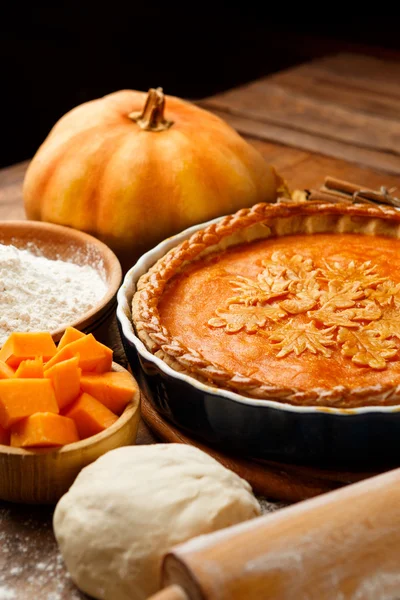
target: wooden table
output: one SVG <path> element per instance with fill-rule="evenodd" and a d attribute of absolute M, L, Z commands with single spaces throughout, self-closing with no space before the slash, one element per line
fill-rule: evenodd
<path fill-rule="evenodd" d="M 306 64 L 202 101 L 203 106 L 217 113 L 241 132 L 286 179 L 292 189 L 319 187 L 327 174 L 356 182 L 371 188 L 400 187 L 400 62 L 383 61 L 376 58 L 353 55 L 337 55 Z M 52 509 L 45 507 L 17 506 L 0 502 L 0 597 L 14 600 L 71 600 L 85 598 L 76 589 L 67 575 L 57 550 L 51 527 Z M 0 170 L 0 219 L 24 219 L 21 186 L 28 162 Z M 151 443 L 156 440 L 142 423 L 137 443 Z"/>

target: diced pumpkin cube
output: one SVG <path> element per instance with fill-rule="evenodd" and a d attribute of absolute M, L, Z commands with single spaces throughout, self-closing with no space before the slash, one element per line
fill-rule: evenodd
<path fill-rule="evenodd" d="M 37 357 L 33 359 L 27 359 L 21 362 L 15 372 L 15 378 L 43 378 L 44 374 L 43 365 L 43 361 L 42 357 Z"/>
<path fill-rule="evenodd" d="M 52 367 L 45 370 L 44 376 L 50 379 L 53 385 L 57 402 L 60 409 L 64 408 L 69 404 L 76 400 L 80 393 L 80 380 L 81 370 L 78 365 L 79 361 L 79 357 L 75 357 L 56 364 Z"/>
<path fill-rule="evenodd" d="M 46 370 L 50 368 L 56 364 L 69 359 L 75 356 L 79 356 L 79 366 L 83 372 L 93 372 L 102 373 L 111 370 L 112 362 L 112 350 L 106 346 L 95 340 L 93 334 L 89 334 L 65 346 L 58 352 L 54 356 L 46 365 Z"/>
<path fill-rule="evenodd" d="M 114 413 L 120 415 L 137 390 L 137 386 L 132 376 L 126 372 L 107 372 L 100 374 L 86 374 L 81 376 L 80 384 L 82 391 L 90 394 L 108 408 Z"/>
<path fill-rule="evenodd" d="M 73 420 L 66 417 L 47 412 L 36 413 L 20 421 L 11 427 L 10 445 L 17 447 L 37 447 L 60 446 L 78 441 L 79 438 L 76 426 Z"/>
<path fill-rule="evenodd" d="M 0 425 L 7 429 L 18 421 L 31 415 L 37 412 L 49 412 L 58 413 L 59 411 L 51 381 L 48 379 L 26 379 L 15 378 L 0 380 Z"/>
<path fill-rule="evenodd" d="M 16 368 L 23 360 L 32 359 L 41 356 L 45 362 L 55 355 L 57 349 L 53 340 L 49 332 L 29 332 L 23 333 L 17 332 L 11 334 L 3 346 L 0 351 L 0 360 L 4 361 L 10 366 Z"/>
<path fill-rule="evenodd" d="M 118 417 L 92 396 L 86 393 L 82 393 L 79 397 L 64 413 L 65 416 L 74 420 L 77 427 L 78 433 L 81 439 L 89 437 L 103 431 L 117 421 Z"/>
<path fill-rule="evenodd" d="M 10 435 L 9 431 L 4 428 L 0 426 L 0 444 L 3 445 L 9 445 L 10 441 Z"/>
<path fill-rule="evenodd" d="M 58 344 L 57 349 L 59 351 L 64 347 L 69 344 L 83 337 L 85 337 L 85 334 L 78 330 L 72 327 L 67 327 L 65 331 Z"/>
<path fill-rule="evenodd" d="M 14 377 L 14 370 L 8 365 L 4 362 L 0 360 L 0 379 L 8 379 L 12 377 Z"/>

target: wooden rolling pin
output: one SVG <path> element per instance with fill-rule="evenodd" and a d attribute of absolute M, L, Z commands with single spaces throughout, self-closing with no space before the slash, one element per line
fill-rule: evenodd
<path fill-rule="evenodd" d="M 330 600 L 400 600 L 400 468 L 279 511 L 215 533 L 199 537 L 176 547 L 165 557 L 162 577 L 164 586 L 170 586 L 153 596 L 151 600 Z"/>

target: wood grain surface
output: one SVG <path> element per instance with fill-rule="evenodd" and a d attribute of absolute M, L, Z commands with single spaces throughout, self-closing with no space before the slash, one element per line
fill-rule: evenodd
<path fill-rule="evenodd" d="M 142 418 L 151 430 L 161 441 L 171 443 L 180 443 L 192 445 L 206 452 L 227 468 L 233 471 L 250 483 L 255 494 L 275 500 L 291 503 L 299 502 L 336 489 L 345 485 L 363 480 L 376 474 L 376 472 L 366 472 L 327 470 L 304 466 L 284 464 L 270 461 L 246 459 L 236 455 L 227 453 L 219 449 L 208 445 L 181 431 L 156 411 L 142 391 Z"/>
<path fill-rule="evenodd" d="M 326 175 L 356 182 L 374 189 L 384 185 L 389 188 L 400 186 L 399 121 L 400 77 L 398 64 L 361 57 L 343 57 L 336 59 L 329 58 L 302 66 L 211 99 L 202 104 L 213 108 L 239 130 L 286 179 L 293 190 L 321 186 Z M 67 575 L 52 533 L 52 508 L 16 505 L 0 502 L 0 596 L 20 600 L 75 600 L 85 598 L 75 587 Z M 22 182 L 28 163 L 25 162 L 0 171 L 0 220 L 23 219 Z M 153 443 L 157 440 L 141 422 L 137 443 Z M 123 353 L 115 327 L 115 360 L 124 364 Z"/>
<path fill-rule="evenodd" d="M 340 54 L 316 60 L 207 99 L 202 105 L 217 112 L 243 134 L 287 144 L 294 147 L 357 163 L 362 166 L 374 168 L 393 175 L 400 175 L 400 62 L 391 62 L 372 57 L 353 54 Z"/>

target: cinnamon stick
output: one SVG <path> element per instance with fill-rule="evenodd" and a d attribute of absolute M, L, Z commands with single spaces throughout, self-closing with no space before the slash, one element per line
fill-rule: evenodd
<path fill-rule="evenodd" d="M 384 204 L 400 207 L 400 199 L 391 194 L 396 190 L 392 189 L 389 190 L 383 186 L 378 190 L 373 190 L 356 184 L 331 177 L 327 176 L 323 185 L 320 191 L 346 198 L 354 202 L 359 201 L 364 202 L 369 200 L 373 203 Z"/>
<path fill-rule="evenodd" d="M 325 190 L 322 188 L 318 190 L 314 189 L 309 190 L 307 201 L 315 201 L 333 203 L 342 202 L 352 204 L 352 198 L 348 195 L 340 192 L 336 192 Z"/>

